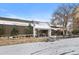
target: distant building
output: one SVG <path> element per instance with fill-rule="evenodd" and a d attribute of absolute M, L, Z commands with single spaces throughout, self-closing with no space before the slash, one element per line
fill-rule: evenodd
<path fill-rule="evenodd" d="M 74 13 L 73 25 L 73 29 L 76 30 L 78 29 L 79 31 L 79 6 L 75 8 Z"/>
<path fill-rule="evenodd" d="M 33 30 L 31 31 L 33 31 L 32 35 L 34 36 L 32 37 L 51 37 L 51 36 L 56 34 L 57 32 L 55 31 L 63 31 L 63 27 L 59 25 L 56 26 L 51 24 L 50 22 L 45 22 L 35 21 L 31 21 L 27 20 L 29 21 L 25 20 L 18 19 L 10 18 L 0 17 L 0 27 L 4 27 L 5 31 L 5 34 L 2 36 L 10 36 L 11 34 L 12 29 L 15 27 L 16 27 L 19 32 L 18 36 L 19 35 L 26 35 L 25 31 L 27 31 L 26 28 L 28 28 L 28 27 L 30 23 L 33 28 Z"/>

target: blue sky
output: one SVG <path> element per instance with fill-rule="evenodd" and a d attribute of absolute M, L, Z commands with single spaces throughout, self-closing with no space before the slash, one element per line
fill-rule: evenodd
<path fill-rule="evenodd" d="M 60 4 L 61 5 L 62 4 L 54 3 L 15 3 L 17 4 L 13 3 L 3 3 L 5 4 L 1 3 L 3 4 L 0 3 L 0 16 L 5 17 L 18 18 L 29 20 L 35 20 L 46 21 L 50 21 L 52 14 L 57 8 Z"/>

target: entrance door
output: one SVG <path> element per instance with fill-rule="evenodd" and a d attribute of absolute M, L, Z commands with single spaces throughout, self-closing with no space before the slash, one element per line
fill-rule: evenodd
<path fill-rule="evenodd" d="M 48 30 L 37 30 L 37 36 L 40 37 L 44 37 L 48 36 Z"/>

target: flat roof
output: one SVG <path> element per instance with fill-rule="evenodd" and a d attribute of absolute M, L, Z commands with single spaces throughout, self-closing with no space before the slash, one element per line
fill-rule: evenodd
<path fill-rule="evenodd" d="M 21 22 L 33 22 L 29 20 L 20 19 L 14 18 L 3 17 L 0 17 L 0 20 L 12 21 Z"/>
<path fill-rule="evenodd" d="M 43 30 L 47 29 L 51 29 L 50 24 L 46 22 L 37 22 L 39 23 L 35 23 L 35 28 L 38 29 L 45 29 Z"/>

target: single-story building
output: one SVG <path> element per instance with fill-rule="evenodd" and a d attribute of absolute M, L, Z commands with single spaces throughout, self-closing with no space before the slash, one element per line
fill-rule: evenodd
<path fill-rule="evenodd" d="M 49 22 L 45 22 L 35 21 L 31 21 L 27 20 L 29 21 L 25 20 L 18 19 L 10 18 L 0 17 L 0 27 L 4 27 L 5 32 L 4 36 L 10 36 L 11 34 L 11 32 L 14 26 L 15 27 L 18 29 L 20 35 L 21 34 L 25 34 L 25 30 L 28 31 L 26 30 L 27 26 L 29 26 L 30 23 L 33 28 L 33 34 L 32 32 L 33 36 L 33 37 L 37 37 L 42 36 L 50 37 L 52 32 L 52 30 L 60 30 L 62 28 L 53 28 Z"/>

